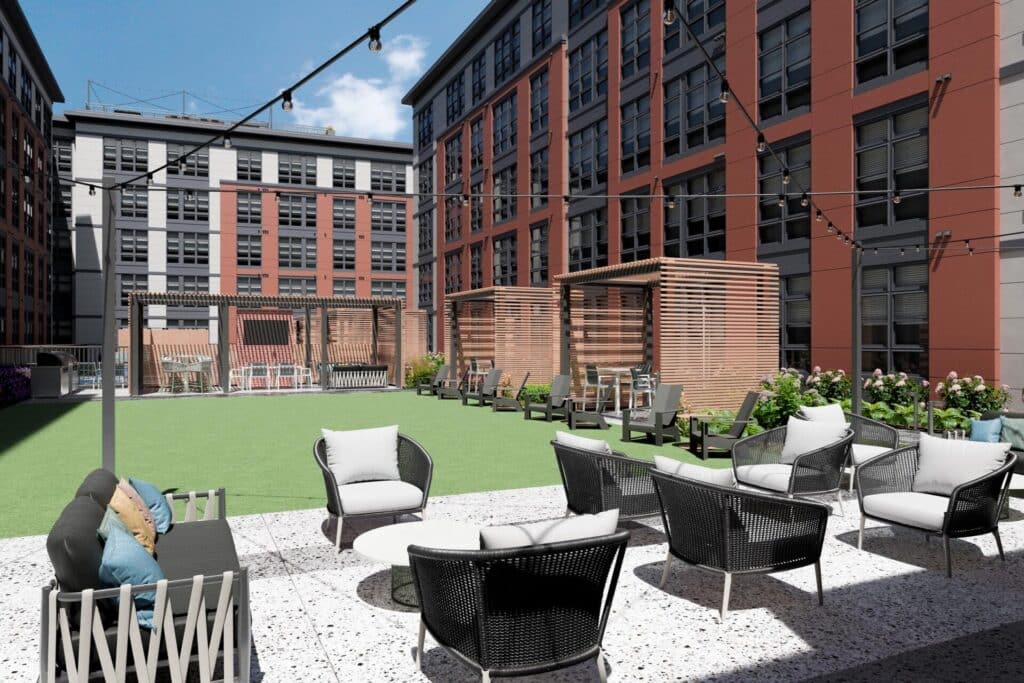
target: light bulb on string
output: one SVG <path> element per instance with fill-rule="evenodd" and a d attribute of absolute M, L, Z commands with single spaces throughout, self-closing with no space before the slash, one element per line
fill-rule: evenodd
<path fill-rule="evenodd" d="M 1022 184 L 1015 184 L 1013 190 L 1013 196 L 1016 198 L 1022 198 Z"/>
<path fill-rule="evenodd" d="M 469 206 L 470 202 L 470 199 L 468 194 L 463 194 L 462 197 L 462 206 L 465 207 Z"/>
<path fill-rule="evenodd" d="M 784 185 L 788 185 L 791 181 L 791 176 L 788 167 L 784 167 L 782 177 L 782 181 Z"/>
<path fill-rule="evenodd" d="M 815 218 L 816 222 L 820 222 L 819 223 L 823 221 L 823 214 L 821 210 L 817 208 Z"/>
<path fill-rule="evenodd" d="M 670 195 L 666 197 L 666 201 L 665 205 L 667 209 L 672 210 L 676 209 L 676 202 L 673 196 Z"/>
<path fill-rule="evenodd" d="M 225 136 L 223 141 L 223 145 L 224 149 L 226 149 L 230 150 L 232 147 L 232 141 L 230 136 Z"/>
<path fill-rule="evenodd" d="M 96 194 L 96 188 L 93 186 L 89 186 L 89 188 L 88 192 L 89 196 L 95 196 Z"/>
<path fill-rule="evenodd" d="M 282 110 L 289 112 L 293 110 L 292 94 L 291 90 L 286 90 L 282 96 Z"/>
<path fill-rule="evenodd" d="M 780 193 L 778 196 L 777 203 L 779 207 L 784 207 L 786 202 L 786 197 L 785 195 Z"/>
<path fill-rule="evenodd" d="M 382 50 L 383 45 L 382 44 L 379 26 L 374 26 L 368 29 L 369 38 L 368 47 L 371 52 L 378 53 Z"/>
<path fill-rule="evenodd" d="M 809 206 L 809 199 L 808 195 L 806 192 L 802 193 L 800 202 L 801 206 L 805 207 Z"/>
<path fill-rule="evenodd" d="M 728 102 L 730 92 L 729 87 L 728 81 L 723 78 L 721 82 L 721 91 L 719 95 L 719 101 L 724 104 Z"/>
<path fill-rule="evenodd" d="M 677 13 L 675 9 L 671 7 L 664 9 L 662 18 L 664 25 L 668 26 L 672 24 L 676 21 L 677 17 Z"/>
<path fill-rule="evenodd" d="M 895 189 L 892 196 L 892 204 L 897 205 L 901 204 L 902 198 L 899 191 Z"/>
<path fill-rule="evenodd" d="M 767 146 L 765 137 L 763 133 L 758 133 L 757 140 L 757 146 L 756 148 L 758 153 L 762 153 L 766 151 Z"/>
<path fill-rule="evenodd" d="M 832 233 L 833 233 L 835 229 L 834 225 L 830 220 L 827 225 L 827 232 L 831 234 Z"/>

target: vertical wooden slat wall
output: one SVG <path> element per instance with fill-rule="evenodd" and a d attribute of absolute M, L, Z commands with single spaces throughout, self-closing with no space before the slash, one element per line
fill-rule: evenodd
<path fill-rule="evenodd" d="M 571 296 L 572 328 L 570 370 L 575 392 L 581 392 L 586 365 L 595 365 L 599 368 L 636 366 L 643 361 L 644 337 L 643 300 L 643 290 L 623 287 L 583 287 L 573 288 Z"/>

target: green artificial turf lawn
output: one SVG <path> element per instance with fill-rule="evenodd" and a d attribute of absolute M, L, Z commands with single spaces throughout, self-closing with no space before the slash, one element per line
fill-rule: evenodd
<path fill-rule="evenodd" d="M 442 401 L 405 392 L 263 396 L 199 397 L 117 401 L 116 406 L 117 474 L 148 480 L 162 489 L 174 487 L 182 491 L 226 487 L 228 515 L 321 507 L 324 503 L 323 482 L 312 455 L 312 445 L 322 427 L 346 430 L 399 423 L 401 431 L 420 442 L 435 460 L 432 496 L 557 484 L 559 477 L 549 441 L 564 424 L 524 420 L 522 414 L 494 413 L 488 408 L 464 407 L 457 401 Z M 0 411 L 0 538 L 46 533 L 87 472 L 101 464 L 100 402 L 20 404 Z M 648 461 L 656 452 L 697 463 L 697 459 L 679 447 L 620 442 L 621 429 L 613 425 L 609 431 L 577 430 L 579 434 L 608 440 L 615 449 Z M 721 458 L 707 464 L 724 467 L 729 461 Z"/>

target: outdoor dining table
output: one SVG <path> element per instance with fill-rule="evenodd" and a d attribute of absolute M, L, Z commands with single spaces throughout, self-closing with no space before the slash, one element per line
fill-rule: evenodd
<path fill-rule="evenodd" d="M 614 376 L 615 408 L 615 413 L 621 413 L 621 386 L 623 377 L 630 377 L 630 373 L 633 368 L 629 367 L 599 367 L 597 372 Z"/>
<path fill-rule="evenodd" d="M 163 357 L 161 361 L 164 370 L 169 376 L 171 389 L 173 393 L 175 375 L 179 379 L 184 393 L 189 393 L 189 377 L 193 374 L 197 375 L 200 391 L 204 391 L 204 387 L 209 388 L 212 384 L 212 358 L 208 356 L 196 355 L 172 355 Z"/>

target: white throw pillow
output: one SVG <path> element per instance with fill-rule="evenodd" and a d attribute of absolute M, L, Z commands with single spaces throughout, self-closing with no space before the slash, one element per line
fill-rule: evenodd
<path fill-rule="evenodd" d="M 840 404 L 836 403 L 832 403 L 827 405 L 815 407 L 807 406 L 802 407 L 799 412 L 804 419 L 810 421 L 846 422 L 846 417 Z"/>
<path fill-rule="evenodd" d="M 803 420 L 791 415 L 788 421 L 786 434 L 781 457 L 781 464 L 793 464 L 797 457 L 836 442 L 844 437 L 849 427 L 848 423 L 816 420 Z"/>
<path fill-rule="evenodd" d="M 612 454 L 612 450 L 609 444 L 602 440 L 583 437 L 561 431 L 557 431 L 555 438 L 556 442 L 572 448 L 606 454 Z"/>
<path fill-rule="evenodd" d="M 339 486 L 350 483 L 364 481 L 400 480 L 398 465 L 398 425 L 384 427 L 345 431 L 334 431 L 322 428 L 322 434 L 326 444 L 327 462 Z"/>
<path fill-rule="evenodd" d="M 912 487 L 914 492 L 950 495 L 956 486 L 978 478 L 997 470 L 1004 464 L 1006 455 L 1010 448 L 1010 443 L 976 442 L 965 440 L 938 438 L 922 433 L 919 445 L 919 465 Z"/>
<path fill-rule="evenodd" d="M 732 468 L 725 468 L 717 469 L 681 462 L 671 458 L 656 455 L 654 458 L 655 468 L 660 471 L 686 479 L 722 486 L 730 487 L 736 484 Z"/>
<path fill-rule="evenodd" d="M 602 536 L 614 533 L 617 527 L 619 512 L 617 508 L 596 514 L 588 514 L 524 524 L 483 527 L 480 531 L 481 549 L 500 549 L 552 543 Z"/>

